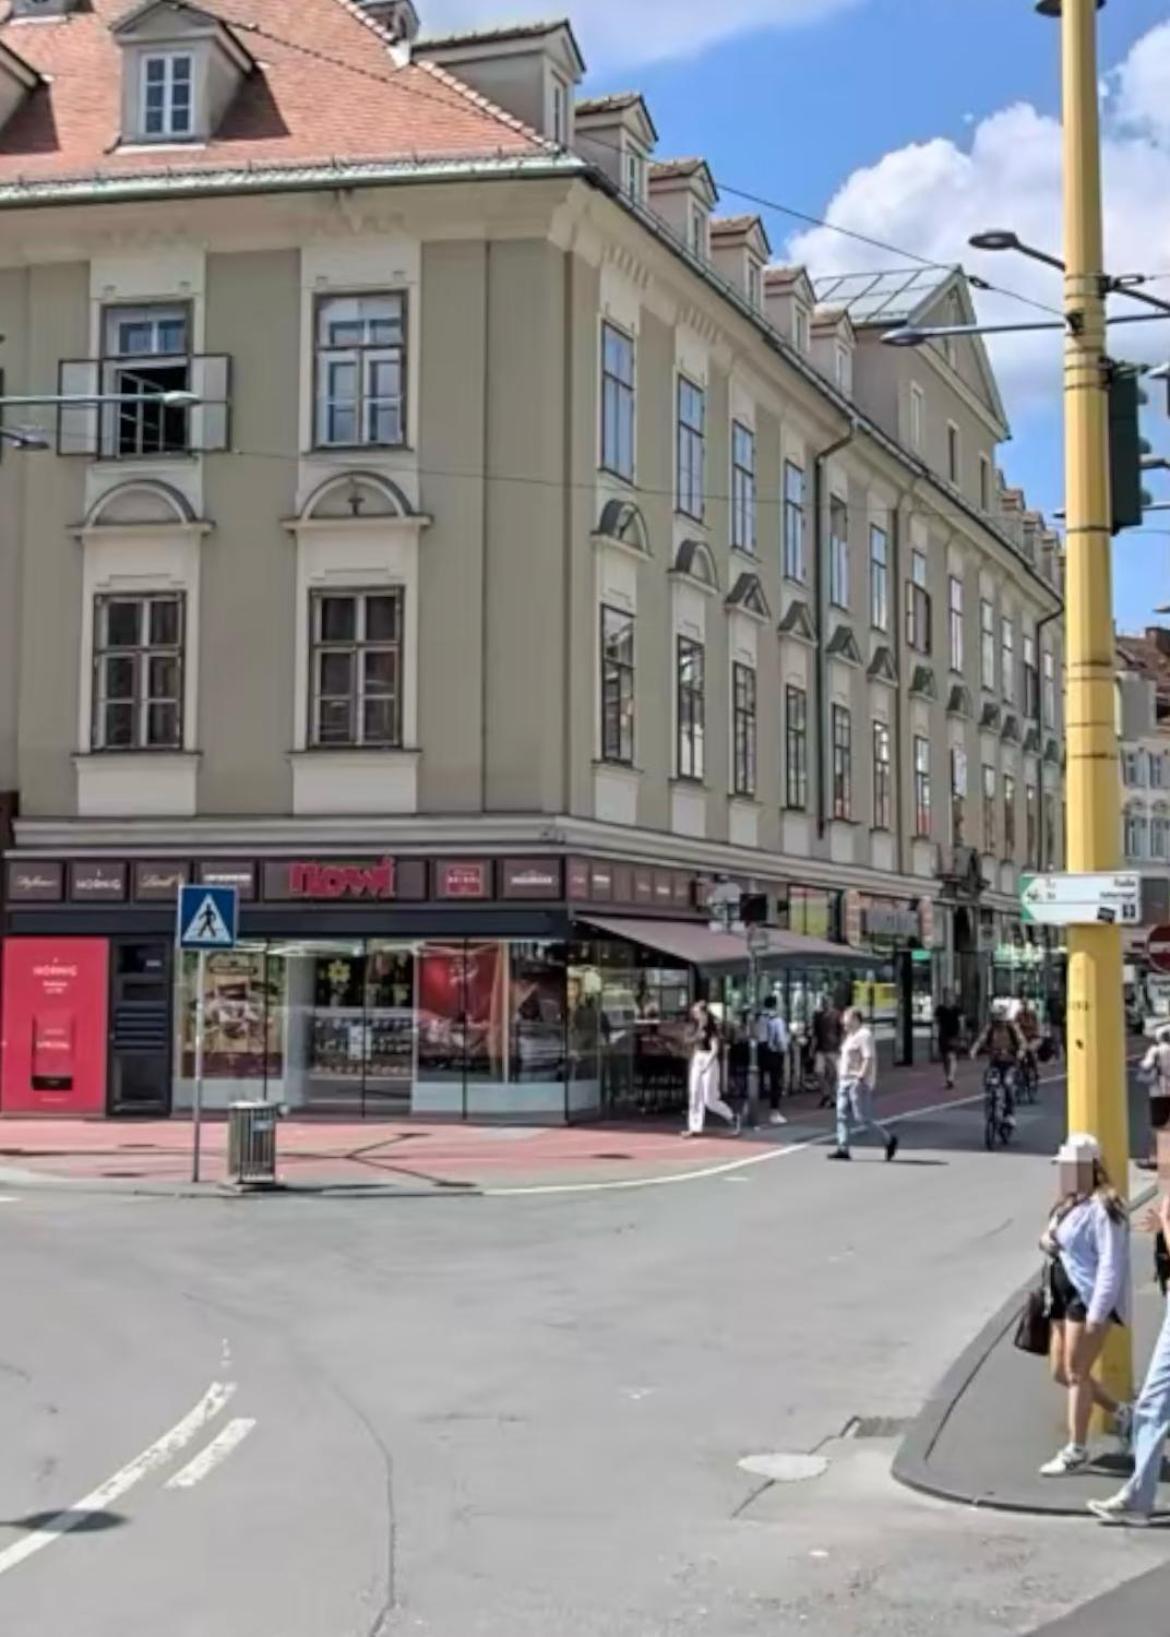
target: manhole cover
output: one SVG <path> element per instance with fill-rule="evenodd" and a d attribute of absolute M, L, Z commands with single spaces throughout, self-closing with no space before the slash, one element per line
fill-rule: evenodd
<path fill-rule="evenodd" d="M 829 1466 L 828 1459 L 819 1455 L 775 1453 L 749 1456 L 741 1459 L 737 1464 L 741 1470 L 777 1483 L 794 1483 L 812 1480 L 824 1475 Z"/>
<path fill-rule="evenodd" d="M 881 1439 L 901 1436 L 911 1424 L 911 1417 L 893 1417 L 871 1416 L 869 1417 L 854 1417 L 846 1426 L 843 1436 L 851 1438 L 872 1439 Z"/>

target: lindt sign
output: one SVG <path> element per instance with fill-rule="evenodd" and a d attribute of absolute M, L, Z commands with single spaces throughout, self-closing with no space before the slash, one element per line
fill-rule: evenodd
<path fill-rule="evenodd" d="M 385 857 L 378 861 L 365 864 L 314 862 L 293 862 L 288 867 L 288 889 L 290 897 L 320 900 L 336 900 L 356 898 L 391 899 L 395 896 L 395 862 L 393 858 Z"/>

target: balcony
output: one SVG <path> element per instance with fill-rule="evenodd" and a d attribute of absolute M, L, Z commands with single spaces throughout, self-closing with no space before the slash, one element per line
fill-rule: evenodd
<path fill-rule="evenodd" d="M 225 355 L 147 354 L 60 361 L 58 391 L 63 397 L 140 396 L 140 402 L 64 405 L 58 410 L 57 453 L 112 461 L 174 458 L 224 451 L 229 447 L 231 358 Z M 191 392 L 201 402 L 178 407 L 161 401 L 163 393 Z M 159 402 L 151 402 L 149 394 L 159 394 Z"/>

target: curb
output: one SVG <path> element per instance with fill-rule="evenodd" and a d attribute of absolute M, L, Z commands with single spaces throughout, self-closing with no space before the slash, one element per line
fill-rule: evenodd
<path fill-rule="evenodd" d="M 900 1445 L 891 1466 L 891 1474 L 901 1485 L 923 1494 L 960 1504 L 1007 1513 L 1085 1518 L 1084 1499 L 1061 1502 L 1055 1489 L 1051 1504 L 1015 1500 L 1011 1496 L 966 1486 L 957 1475 L 931 1468 L 931 1456 L 947 1423 L 980 1370 L 1017 1320 L 1025 1297 L 1035 1284 L 1034 1274 L 1001 1305 L 937 1384 Z M 1155 1185 L 1143 1189 L 1130 1203 L 1131 1217 L 1157 1194 Z"/>

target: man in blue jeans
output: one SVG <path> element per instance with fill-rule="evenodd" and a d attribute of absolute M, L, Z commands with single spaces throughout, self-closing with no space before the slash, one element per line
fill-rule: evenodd
<path fill-rule="evenodd" d="M 872 1030 L 866 1026 L 860 1009 L 852 1008 L 847 1012 L 845 1020 L 846 1033 L 841 1051 L 836 1097 L 836 1146 L 827 1156 L 830 1160 L 847 1161 L 851 1159 L 850 1138 L 858 1130 L 871 1130 L 884 1147 L 886 1161 L 893 1160 L 900 1140 L 874 1119 L 873 1101 L 876 1078 L 876 1051 Z"/>
<path fill-rule="evenodd" d="M 1107 1501 L 1087 1501 L 1088 1509 L 1104 1524 L 1115 1526 L 1144 1527 L 1148 1525 L 1156 1505 L 1164 1446 L 1170 1430 L 1170 1310 L 1168 1306 L 1140 1394 L 1133 1411 L 1134 1473 L 1125 1486 Z M 1170 1193 L 1164 1192 L 1157 1209 L 1151 1216 L 1161 1235 L 1164 1246 L 1170 1246 Z M 1166 1150 L 1162 1147 L 1159 1168 L 1166 1180 Z M 1160 1272 L 1164 1266 L 1164 1255 L 1158 1259 Z"/>

